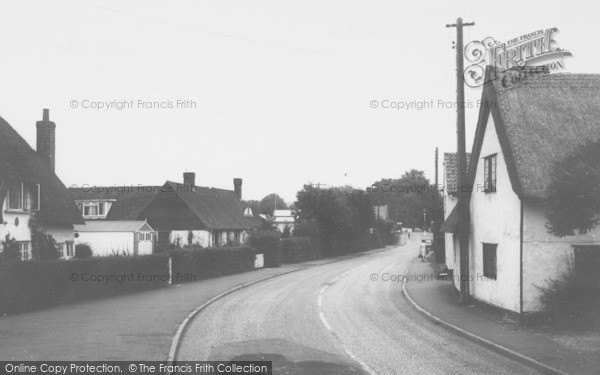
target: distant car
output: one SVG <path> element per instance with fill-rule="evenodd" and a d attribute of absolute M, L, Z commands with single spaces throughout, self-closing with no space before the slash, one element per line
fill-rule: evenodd
<path fill-rule="evenodd" d="M 419 233 L 422 232 L 420 228 L 415 228 L 414 231 L 415 232 Z"/>

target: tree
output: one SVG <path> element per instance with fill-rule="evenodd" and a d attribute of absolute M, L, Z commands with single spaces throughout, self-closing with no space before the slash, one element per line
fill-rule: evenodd
<path fill-rule="evenodd" d="M 578 148 L 572 153 L 561 161 L 555 164 L 551 173 L 551 179 L 548 188 L 548 208 L 546 228 L 548 233 L 560 237 L 577 234 L 586 234 L 600 223 L 600 141 L 593 141 Z"/>
<path fill-rule="evenodd" d="M 295 202 L 297 221 L 294 235 L 298 235 L 302 228 L 316 227 L 319 241 L 323 244 L 326 255 L 351 251 L 360 247 L 360 239 L 364 239 L 364 235 L 369 233 L 368 230 L 372 225 L 374 217 L 372 205 L 368 195 L 364 191 L 346 187 L 321 188 L 310 185 L 305 185 L 302 190 L 297 193 L 297 201 Z"/>
<path fill-rule="evenodd" d="M 259 213 L 267 215 L 273 215 L 274 209 L 288 209 L 288 208 L 284 200 L 280 196 L 275 193 L 271 193 L 263 198 L 260 202 L 259 207 Z"/>
<path fill-rule="evenodd" d="M 404 173 L 400 178 L 396 179 L 388 178 L 377 181 L 368 189 L 368 193 L 374 205 L 387 205 L 390 219 L 395 222 L 402 222 L 404 227 L 428 227 L 430 222 L 435 219 L 435 214 L 441 212 L 442 201 L 436 186 L 432 185 L 425 175 L 423 171 L 413 169 Z"/>

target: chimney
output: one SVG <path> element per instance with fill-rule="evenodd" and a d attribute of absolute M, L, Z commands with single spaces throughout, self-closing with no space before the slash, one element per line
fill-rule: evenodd
<path fill-rule="evenodd" d="M 234 187 L 234 192 L 237 197 L 241 200 L 242 198 L 242 179 L 240 178 L 235 178 L 233 179 Z"/>
<path fill-rule="evenodd" d="M 187 185 L 194 187 L 195 185 L 195 173 L 193 172 L 184 172 L 183 175 L 184 184 Z"/>
<path fill-rule="evenodd" d="M 49 120 L 49 109 L 43 109 L 43 117 L 42 121 L 37 121 L 36 125 L 37 131 L 37 144 L 36 148 L 39 155 L 47 161 L 52 171 L 56 170 L 55 169 L 55 123 Z"/>

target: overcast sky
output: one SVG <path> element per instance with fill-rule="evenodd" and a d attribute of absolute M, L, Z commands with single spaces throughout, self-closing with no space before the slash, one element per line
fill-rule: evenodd
<path fill-rule="evenodd" d="M 181 181 L 184 170 L 196 172 L 196 184 L 231 189 L 234 176 L 244 178 L 244 199 L 258 199 L 274 191 L 290 202 L 305 182 L 366 187 L 378 179 L 397 177 L 410 168 L 423 169 L 432 181 L 435 146 L 443 153 L 456 151 L 455 109 L 434 108 L 418 111 L 371 108 L 371 101 L 455 101 L 455 57 L 452 45 L 456 30 L 444 27 L 460 16 L 476 25 L 465 29 L 465 42 L 491 36 L 502 42 L 539 29 L 558 27 L 557 45 L 574 53 L 566 62 L 567 72 L 600 73 L 596 31 L 600 1 L 491 2 L 473 1 L 183 1 L 94 1 L 84 0 L 44 2 L 4 0 L 0 20 L 0 114 L 35 148 L 35 121 L 41 119 L 42 108 L 50 108 L 50 117 L 57 123 L 57 173 L 66 185 L 116 185 L 161 184 L 166 180 Z M 101 110 L 81 106 L 113 101 L 134 101 L 133 108 Z M 477 107 L 467 111 L 467 149 L 471 147 L 477 112 Z M 138 107 L 139 102 L 172 102 L 175 108 L 151 109 Z M 195 101 L 196 108 L 176 108 L 177 100 Z M 467 100 L 477 101 L 481 90 L 467 89 Z"/>

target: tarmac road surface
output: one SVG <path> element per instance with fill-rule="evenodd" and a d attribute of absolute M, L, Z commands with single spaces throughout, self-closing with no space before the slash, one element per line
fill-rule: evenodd
<path fill-rule="evenodd" d="M 355 258 L 311 268 L 271 279 L 231 294 L 209 306 L 194 318 L 183 335 L 176 360 L 220 360 L 265 359 L 274 361 L 274 374 L 539 374 L 539 372 L 481 347 L 434 324 L 418 313 L 403 296 L 401 281 L 407 267 L 418 252 L 418 239 L 414 238 L 404 246 L 364 255 Z"/>

